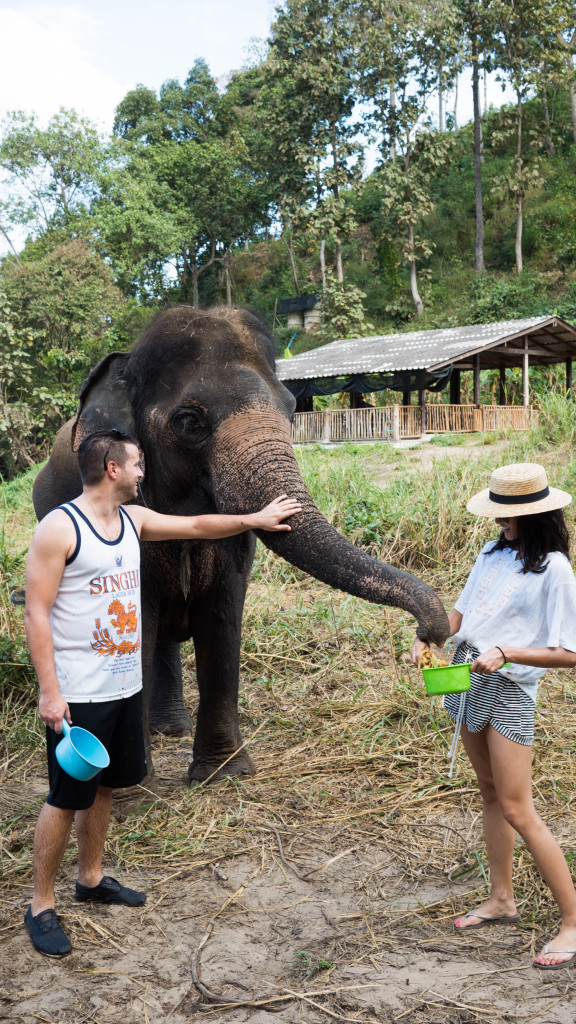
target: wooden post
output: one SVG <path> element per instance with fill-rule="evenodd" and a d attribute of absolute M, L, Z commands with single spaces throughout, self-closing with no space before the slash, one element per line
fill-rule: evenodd
<path fill-rule="evenodd" d="M 331 437 L 331 410 L 326 409 L 324 415 L 324 421 L 322 443 L 330 443 Z"/>
<path fill-rule="evenodd" d="M 399 441 L 400 439 L 400 409 L 398 404 L 394 404 L 392 412 L 392 438 L 394 442 Z"/>
<path fill-rule="evenodd" d="M 473 387 L 474 391 L 474 405 L 479 408 L 480 404 L 480 355 L 478 352 L 475 357 L 473 373 L 474 377 L 474 383 Z"/>
<path fill-rule="evenodd" d="M 528 342 L 528 338 L 525 336 L 524 343 L 524 348 L 522 374 L 523 398 L 523 403 L 524 407 L 528 407 L 530 403 L 529 398 L 529 365 Z"/>
<path fill-rule="evenodd" d="M 506 404 L 506 393 L 505 389 L 506 377 L 506 368 L 502 363 L 499 368 L 499 404 L 502 406 Z"/>
<path fill-rule="evenodd" d="M 450 405 L 461 405 L 461 371 L 454 367 L 450 379 Z"/>
<path fill-rule="evenodd" d="M 569 357 L 565 362 L 566 372 L 566 391 L 567 395 L 570 395 L 572 391 L 573 378 L 572 377 L 572 361 Z"/>
<path fill-rule="evenodd" d="M 421 436 L 424 437 L 426 433 L 426 390 L 421 390 L 419 393 L 419 401 L 421 412 Z"/>
<path fill-rule="evenodd" d="M 404 390 L 403 393 L 402 404 L 405 406 L 409 406 L 411 403 L 411 391 L 409 390 Z"/>

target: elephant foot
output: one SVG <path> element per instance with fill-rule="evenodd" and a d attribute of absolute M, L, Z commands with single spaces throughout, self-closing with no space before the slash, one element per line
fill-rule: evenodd
<path fill-rule="evenodd" d="M 255 771 L 251 757 L 244 751 L 242 751 L 225 764 L 201 757 L 195 757 L 188 768 L 188 781 L 190 785 L 208 780 L 216 781 L 230 775 L 235 776 L 253 776 Z"/>
<path fill-rule="evenodd" d="M 175 725 L 171 723 L 161 724 L 156 725 L 151 723 L 150 727 L 150 731 L 152 735 L 160 734 L 179 738 L 190 737 L 192 734 L 192 729 Z"/>
<path fill-rule="evenodd" d="M 170 716 L 154 716 L 151 712 L 149 726 L 151 734 L 161 734 L 180 738 L 184 737 L 188 737 L 192 735 L 193 724 L 187 712 L 183 709 L 182 711 Z"/>

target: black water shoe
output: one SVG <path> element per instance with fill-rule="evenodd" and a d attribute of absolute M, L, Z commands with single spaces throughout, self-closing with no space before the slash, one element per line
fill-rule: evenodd
<path fill-rule="evenodd" d="M 126 887 L 110 876 L 104 876 L 99 884 L 94 887 L 86 887 L 76 881 L 75 898 L 80 901 L 95 902 L 109 904 L 120 904 L 128 906 L 138 906 L 144 904 L 146 900 L 146 893 L 137 891 Z"/>
<path fill-rule="evenodd" d="M 33 917 L 30 905 L 25 915 L 24 921 L 34 946 L 42 954 L 53 957 L 61 957 L 70 953 L 72 949 L 71 942 L 59 925 L 55 909 L 47 909 Z"/>

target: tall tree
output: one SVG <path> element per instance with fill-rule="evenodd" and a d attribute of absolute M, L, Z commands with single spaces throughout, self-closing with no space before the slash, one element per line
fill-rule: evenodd
<path fill-rule="evenodd" d="M 537 183 L 537 168 L 533 161 L 527 160 L 525 155 L 526 145 L 524 129 L 524 106 L 527 96 L 539 78 L 543 47 L 549 47 L 548 62 L 558 50 L 557 34 L 558 16 L 558 0 L 491 0 L 491 12 L 493 23 L 494 58 L 501 75 L 508 79 L 516 94 L 515 119 L 515 153 L 510 170 L 501 180 L 514 201 L 516 209 L 516 232 L 515 249 L 516 269 L 519 274 L 523 268 L 523 253 L 522 249 L 524 201 L 528 189 Z"/>
<path fill-rule="evenodd" d="M 321 242 L 329 238 L 334 246 L 336 280 L 341 287 L 344 280 L 342 245 L 349 235 L 351 226 L 344 195 L 345 189 L 361 181 L 363 147 L 355 114 L 353 23 L 349 0 L 287 0 L 271 29 L 269 52 L 264 65 L 264 85 L 260 97 L 262 124 L 272 137 L 275 149 L 274 170 L 278 180 L 277 203 L 286 224 L 297 221 L 299 212 L 311 207 Z"/>
<path fill-rule="evenodd" d="M 457 13 L 451 0 L 431 0 L 426 6 L 411 0 L 359 0 L 358 15 L 362 42 L 358 51 L 361 96 L 371 104 L 369 116 L 379 133 L 383 164 L 381 179 L 384 212 L 401 234 L 398 243 L 402 257 L 409 267 L 411 293 L 417 315 L 422 315 L 423 305 L 418 284 L 417 259 L 430 253 L 430 243 L 416 235 L 423 218 L 431 210 L 430 173 L 444 157 L 449 144 L 443 135 L 421 130 L 430 126 L 429 105 L 433 93 L 437 90 L 440 70 L 444 87 L 448 87 L 454 74 L 454 59 L 460 43 Z"/>
<path fill-rule="evenodd" d="M 102 258 L 92 252 L 84 241 L 75 239 L 53 248 L 40 258 L 16 263 L 7 257 L 2 264 L 2 286 L 10 312 L 13 336 L 7 334 L 0 367 L 4 376 L 5 398 L 8 403 L 19 403 L 24 395 L 35 423 L 47 437 L 51 437 L 76 406 L 78 389 L 94 363 L 120 341 L 113 329 L 117 319 L 123 315 L 124 305 L 120 291 L 114 284 L 110 267 Z"/>
<path fill-rule="evenodd" d="M 220 105 L 220 95 L 215 81 L 205 60 L 197 58 L 182 84 L 173 78 L 163 83 L 157 96 L 154 91 L 141 84 L 125 96 L 116 109 L 113 129 L 116 135 L 133 142 L 140 141 L 148 144 L 170 141 L 203 140 L 219 133 L 218 112 Z"/>
<path fill-rule="evenodd" d="M 4 173 L 2 184 L 9 198 L 1 205 L 2 233 L 9 240 L 15 228 L 28 228 L 36 235 L 53 236 L 54 244 L 88 232 L 89 206 L 98 191 L 98 175 L 107 158 L 106 148 L 95 127 L 86 119 L 74 112 L 61 109 L 59 113 L 50 119 L 45 129 L 41 128 L 36 117 L 21 111 L 11 113 L 3 122 L 0 144 L 0 167 Z"/>
<path fill-rule="evenodd" d="M 467 44 L 465 58 L 471 67 L 472 77 L 473 117 L 473 151 L 474 173 L 475 211 L 476 228 L 474 265 L 476 272 L 485 270 L 484 251 L 484 221 L 482 183 L 483 143 L 482 118 L 480 91 L 480 76 L 487 71 L 490 65 L 491 13 L 490 5 L 480 0 L 458 0 L 458 4 L 464 38 Z"/>
<path fill-rule="evenodd" d="M 572 139 L 576 147 L 576 69 L 575 65 L 576 55 L 576 11 L 573 3 L 561 4 L 564 9 L 559 12 L 558 26 L 556 33 L 556 38 L 562 54 L 561 67 L 562 71 L 561 80 L 568 85 L 570 100 Z"/>
<path fill-rule="evenodd" d="M 170 288 L 170 276 L 176 273 L 180 297 L 198 306 L 200 298 L 199 281 L 216 262 L 223 266 L 227 302 L 231 302 L 232 283 L 231 274 L 233 247 L 244 239 L 266 215 L 267 203 L 265 188 L 253 169 L 249 153 L 228 105 L 220 120 L 221 97 L 204 61 L 196 61 L 182 86 L 173 79 L 163 85 L 158 96 L 141 86 L 127 95 L 117 109 L 115 128 L 124 145 L 124 169 L 119 175 L 115 170 L 109 176 L 97 209 L 104 249 L 120 271 L 124 288 L 144 294 L 153 283 L 156 291 Z M 136 259 L 130 267 L 130 252 L 136 240 Z"/>
<path fill-rule="evenodd" d="M 402 156 L 384 165 L 378 175 L 382 198 L 382 212 L 395 229 L 396 241 L 402 260 L 409 268 L 411 294 L 417 316 L 423 315 L 423 304 L 418 283 L 417 265 L 420 259 L 428 257 L 433 252 L 433 245 L 419 228 L 423 219 L 434 208 L 431 193 L 431 183 L 446 160 L 453 139 L 445 133 L 420 130 L 411 146 L 405 146 Z"/>

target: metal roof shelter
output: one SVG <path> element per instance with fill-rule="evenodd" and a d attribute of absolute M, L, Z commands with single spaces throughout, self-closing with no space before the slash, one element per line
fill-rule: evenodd
<path fill-rule="evenodd" d="M 278 376 L 300 401 L 315 395 L 346 391 L 361 393 L 389 388 L 407 393 L 412 390 L 441 390 L 451 377 L 451 401 L 459 402 L 459 371 L 474 370 L 475 404 L 479 404 L 479 382 L 481 369 L 499 369 L 502 395 L 506 368 L 522 366 L 524 405 L 528 404 L 528 366 L 565 363 L 568 389 L 572 386 L 571 362 L 576 358 L 576 328 L 558 316 L 552 315 L 462 327 L 365 337 L 334 342 L 277 363 Z"/>

